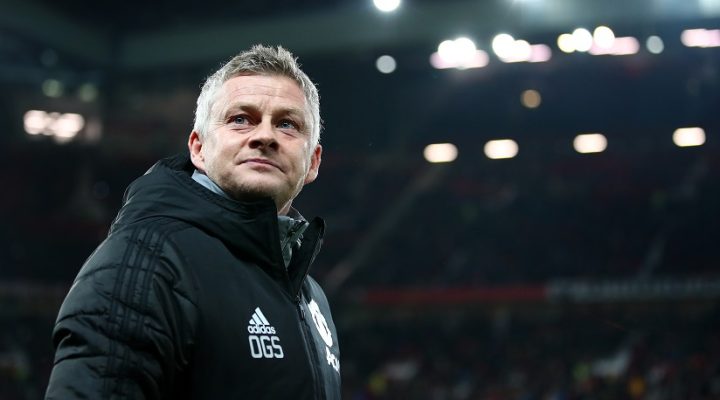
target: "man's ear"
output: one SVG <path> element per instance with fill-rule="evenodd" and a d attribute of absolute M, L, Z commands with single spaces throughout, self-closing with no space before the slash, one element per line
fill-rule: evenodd
<path fill-rule="evenodd" d="M 310 166 L 304 182 L 306 184 L 313 182 L 317 178 L 320 164 L 321 164 L 322 146 L 318 144 L 315 148 L 311 156 L 310 161 Z"/>
<path fill-rule="evenodd" d="M 205 173 L 205 166 L 204 157 L 202 152 L 202 148 L 203 144 L 202 139 L 200 135 L 197 131 L 192 131 L 189 136 L 188 147 L 191 159 L 192 162 L 197 169 Z"/>

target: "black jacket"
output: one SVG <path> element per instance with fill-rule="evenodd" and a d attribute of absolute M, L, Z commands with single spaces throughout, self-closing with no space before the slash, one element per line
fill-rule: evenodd
<path fill-rule="evenodd" d="M 123 205 L 106 240 L 93 253 L 82 268 L 60 310 L 53 336 L 56 348 L 55 363 L 46 394 L 47 399 L 340 399 L 340 383 L 338 338 L 325 295 L 317 283 L 306 274 L 320 247 L 324 228 L 321 218 L 312 220 L 287 270 L 281 256 L 276 205 L 269 199 L 243 203 L 217 196 L 191 179 L 193 167 L 186 155 L 162 160 L 128 187 Z"/>

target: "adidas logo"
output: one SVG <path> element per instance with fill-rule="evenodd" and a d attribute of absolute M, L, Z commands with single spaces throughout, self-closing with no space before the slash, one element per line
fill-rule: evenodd
<path fill-rule="evenodd" d="M 250 334 L 275 334 L 276 332 L 274 327 L 272 327 L 258 306 L 252 315 L 247 329 Z"/>
<path fill-rule="evenodd" d="M 276 332 L 258 306 L 254 311 L 249 322 L 247 330 L 249 334 L 248 338 L 251 356 L 256 359 L 261 358 L 284 358 L 284 353 L 280 343 L 279 337 L 275 335 Z"/>

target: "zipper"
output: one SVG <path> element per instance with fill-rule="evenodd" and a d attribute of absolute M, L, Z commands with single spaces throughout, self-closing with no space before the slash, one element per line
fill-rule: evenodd
<path fill-rule="evenodd" d="M 293 258 L 293 262 L 289 265 L 288 272 L 290 291 L 290 296 L 299 296 L 304 282 L 309 274 L 309 267 L 314 261 L 319 251 L 322 244 L 322 234 L 324 227 L 323 221 L 316 217 L 305 230 L 303 234 L 306 235 L 307 241 L 303 240 L 303 243 L 298 252 Z"/>
<path fill-rule="evenodd" d="M 310 358 L 310 368 L 313 379 L 315 391 L 315 399 L 321 399 L 325 398 L 320 394 L 324 393 L 324 387 L 320 379 L 320 373 L 317 366 L 318 366 L 319 360 L 316 347 L 307 323 L 305 312 L 302 306 L 302 294 L 298 294 L 295 299 L 295 302 L 297 306 L 300 319 L 301 329 L 302 334 L 307 353 Z"/>

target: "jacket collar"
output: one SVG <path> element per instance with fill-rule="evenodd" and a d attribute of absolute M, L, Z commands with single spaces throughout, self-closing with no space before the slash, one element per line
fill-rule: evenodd
<path fill-rule="evenodd" d="M 311 247 L 298 252 L 291 263 L 289 271 L 285 269 L 281 252 L 278 228 L 277 207 L 271 198 L 240 202 L 214 193 L 193 180 L 191 176 L 194 169 L 188 154 L 181 154 L 170 158 L 162 159 L 129 186 L 125 193 L 122 207 L 111 228 L 111 233 L 120 227 L 148 218 L 165 217 L 184 221 L 223 241 L 231 250 L 265 268 L 273 277 L 285 281 L 292 294 L 296 294 L 314 257 L 319 249 L 324 229 L 324 222 L 319 218 L 313 219 L 303 235 L 302 247 Z M 303 269 L 294 271 L 293 267 Z M 297 282 L 298 274 L 302 278 Z"/>

